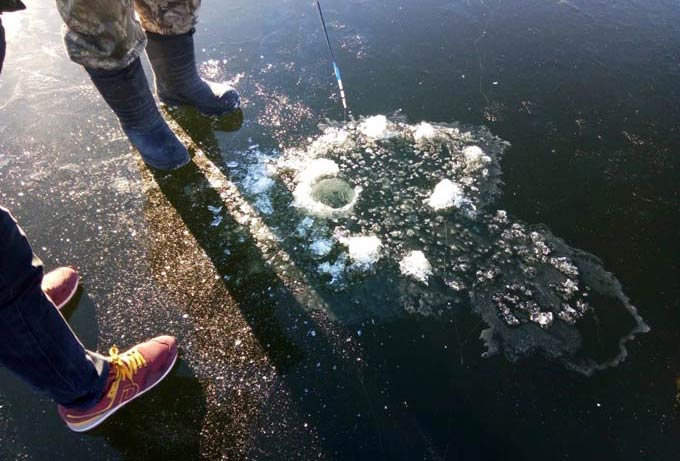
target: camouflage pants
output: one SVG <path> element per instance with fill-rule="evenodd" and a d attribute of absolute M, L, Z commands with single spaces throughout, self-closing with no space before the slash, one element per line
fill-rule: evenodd
<path fill-rule="evenodd" d="M 161 34 L 179 34 L 189 32 L 197 22 L 196 12 L 202 0 L 56 0 L 58 10 L 65 23 L 64 39 L 68 55 L 75 62 L 90 68 L 111 70 L 125 67 L 134 61 L 142 52 L 146 43 L 145 31 Z M 135 11 L 139 17 L 141 23 L 135 18 Z"/>

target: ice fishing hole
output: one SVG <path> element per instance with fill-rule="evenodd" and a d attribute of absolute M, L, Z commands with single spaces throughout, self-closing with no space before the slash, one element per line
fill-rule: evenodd
<path fill-rule="evenodd" d="M 339 209 L 349 204 L 354 200 L 355 192 L 354 188 L 345 180 L 335 177 L 331 177 L 318 180 L 312 187 L 312 198 L 316 201 L 335 209 Z"/>

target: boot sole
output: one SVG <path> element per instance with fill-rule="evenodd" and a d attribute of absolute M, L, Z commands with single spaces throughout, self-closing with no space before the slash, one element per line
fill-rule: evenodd
<path fill-rule="evenodd" d="M 186 160 L 182 163 L 178 164 L 173 163 L 160 165 L 161 164 L 153 164 L 149 162 L 143 157 L 142 158 L 145 164 L 154 169 L 164 171 L 171 171 L 176 170 L 185 166 L 191 162 L 191 157 L 187 156 Z"/>
<path fill-rule="evenodd" d="M 163 99 L 159 97 L 160 102 L 166 106 L 176 108 L 184 106 L 193 107 L 199 112 L 204 115 L 211 116 L 224 116 L 232 114 L 236 112 L 241 109 L 240 105 L 232 108 L 225 111 L 202 111 L 197 107 L 189 103 L 167 99 Z"/>
<path fill-rule="evenodd" d="M 95 428 L 104 422 L 104 421 L 131 402 L 140 397 L 155 387 L 164 380 L 167 375 L 172 371 L 176 363 L 179 353 L 177 353 L 174 358 L 171 364 L 163 375 L 154 383 L 141 392 L 136 395 L 131 399 L 104 413 L 92 421 L 82 426 L 71 425 L 70 423 L 66 422 L 69 429 L 75 432 L 85 432 Z"/>

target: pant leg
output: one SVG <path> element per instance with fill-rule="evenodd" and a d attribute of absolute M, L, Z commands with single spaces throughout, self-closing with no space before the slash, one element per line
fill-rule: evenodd
<path fill-rule="evenodd" d="M 140 19 L 143 28 L 149 32 L 166 35 L 174 35 L 187 33 L 193 29 L 197 22 L 197 11 L 201 4 L 201 0 L 134 0 L 136 9 Z"/>
<path fill-rule="evenodd" d="M 134 15 L 133 0 L 56 0 L 57 8 L 65 23 L 64 38 L 67 52 L 71 60 L 86 67 L 94 69 L 113 70 L 122 69 L 132 63 L 142 52 L 146 43 L 146 36 Z"/>
<path fill-rule="evenodd" d="M 34 255 L 25 236 L 7 210 L 0 206 L 0 363 L 38 390 L 45 393 L 62 405 L 84 409 L 93 406 L 103 394 L 108 374 L 108 364 L 98 355 L 85 350 L 64 319 L 40 288 L 43 274 L 42 263 Z"/>

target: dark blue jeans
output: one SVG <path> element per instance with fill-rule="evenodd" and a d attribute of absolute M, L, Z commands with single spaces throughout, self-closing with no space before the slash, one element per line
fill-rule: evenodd
<path fill-rule="evenodd" d="M 57 402 L 65 406 L 80 409 L 86 409 L 95 405 L 104 392 L 109 369 L 108 363 L 100 356 L 84 349 L 64 319 L 41 289 L 43 270 L 41 262 L 34 254 L 25 236 L 7 209 L 0 207 L 0 365 L 5 366 L 35 388 L 47 394 Z M 0 19 L 0 72 L 5 54 L 4 30 Z"/>
<path fill-rule="evenodd" d="M 0 206 L 0 363 L 38 390 L 43 392 L 64 406 L 80 409 L 86 409 L 94 406 L 103 394 L 109 370 L 108 363 L 96 354 L 85 350 L 57 309 L 41 290 L 43 270 L 40 260 L 35 257 L 25 236 L 8 211 Z"/>

